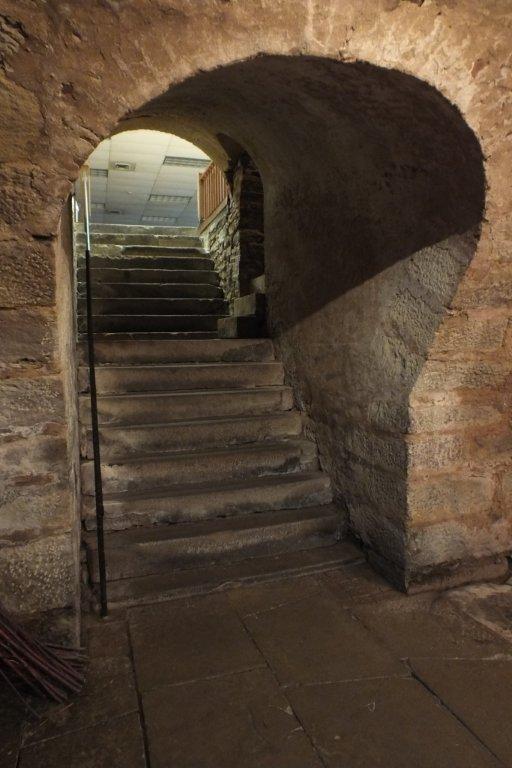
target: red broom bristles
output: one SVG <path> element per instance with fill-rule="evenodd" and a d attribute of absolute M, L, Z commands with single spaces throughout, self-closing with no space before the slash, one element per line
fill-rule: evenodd
<path fill-rule="evenodd" d="M 19 625 L 9 617 L 0 606 L 0 674 L 24 701 L 28 708 L 32 710 L 23 697 L 22 690 L 26 690 L 31 693 L 59 703 L 67 701 L 70 695 L 79 693 L 84 683 L 83 668 L 85 658 L 79 651 L 41 642 L 32 637 Z"/>

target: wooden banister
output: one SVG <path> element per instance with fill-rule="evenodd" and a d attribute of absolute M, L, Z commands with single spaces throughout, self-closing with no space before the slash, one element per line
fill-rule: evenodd
<path fill-rule="evenodd" d="M 198 194 L 199 204 L 199 215 L 200 223 L 205 221 L 227 200 L 229 189 L 223 171 L 212 162 L 204 172 L 199 174 Z"/>

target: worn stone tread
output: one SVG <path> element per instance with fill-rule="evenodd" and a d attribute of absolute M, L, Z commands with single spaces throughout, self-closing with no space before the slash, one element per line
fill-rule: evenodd
<path fill-rule="evenodd" d="M 133 525 L 154 524 L 164 522 L 174 522 L 246 515 L 279 509 L 300 508 L 332 502 L 331 480 L 327 474 L 315 471 L 228 481 L 220 483 L 212 482 L 168 486 L 147 490 L 104 494 L 105 524 L 106 530 L 121 530 Z M 96 524 L 94 497 L 84 497 L 82 514 L 87 529 L 94 529 Z"/>
<path fill-rule="evenodd" d="M 121 531 L 107 532 L 104 537 L 108 577 L 112 579 L 149 575 L 214 563 L 224 560 L 232 561 L 315 546 L 330 545 L 339 525 L 339 512 L 334 505 L 275 511 L 235 518 L 142 527 L 136 527 Z M 89 561 L 94 580 L 97 580 L 97 559 L 94 555 L 97 545 L 95 534 L 86 534 L 84 539 L 89 551 Z"/>
<path fill-rule="evenodd" d="M 95 339 L 95 355 L 97 363 L 103 365 L 126 365 L 217 362 L 267 362 L 275 360 L 273 345 L 269 339 L 200 339 L 194 338 L 186 339 L 160 338 L 159 334 L 138 335 L 143 338 L 122 338 L 108 334 L 96 334 Z M 87 348 L 85 343 L 79 343 L 79 358 L 82 365 L 87 364 Z"/>
<path fill-rule="evenodd" d="M 222 591 L 239 586 L 246 586 L 256 583 L 271 581 L 286 577 L 291 578 L 333 570 L 347 564 L 363 562 L 364 558 L 360 550 L 351 543 L 343 541 L 337 543 L 333 540 L 330 546 L 257 557 L 232 563 L 226 563 L 148 576 L 136 577 L 109 582 L 109 602 L 111 606 L 131 606 L 182 598 L 190 596 Z"/>
<path fill-rule="evenodd" d="M 281 441 L 200 450 L 152 454 L 132 455 L 128 457 L 102 462 L 103 485 L 105 492 L 142 490 L 168 484 L 168 477 L 175 477 L 177 483 L 194 483 L 199 477 L 205 481 L 217 479 L 224 480 L 265 475 L 270 474 L 317 470 L 318 460 L 315 444 L 307 440 L 295 438 Z M 84 461 L 81 465 L 83 494 L 92 494 L 94 486 L 93 479 L 93 461 Z"/>

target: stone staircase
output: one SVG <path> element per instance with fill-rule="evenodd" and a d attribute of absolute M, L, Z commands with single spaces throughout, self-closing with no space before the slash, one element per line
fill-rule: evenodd
<path fill-rule="evenodd" d="M 309 561 L 314 569 L 344 558 L 335 545 L 340 517 L 333 505 L 329 477 L 320 471 L 316 445 L 304 436 L 301 414 L 293 407 L 292 391 L 284 384 L 284 373 L 269 339 L 217 339 L 216 324 L 226 311 L 217 275 L 199 240 L 127 226 L 116 231 L 104 226 L 94 234 L 92 270 L 96 337 L 98 400 L 105 508 L 106 554 L 110 604 L 129 604 L 214 588 L 225 582 L 297 568 L 282 556 L 300 550 L 315 549 Z M 93 585 L 98 581 L 95 529 L 94 485 L 86 349 L 81 343 L 79 371 L 83 517 L 89 572 Z M 84 331 L 83 267 L 78 263 L 79 331 Z"/>

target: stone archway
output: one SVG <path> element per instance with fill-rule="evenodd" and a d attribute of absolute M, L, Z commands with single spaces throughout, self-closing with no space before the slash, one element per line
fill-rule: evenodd
<path fill-rule="evenodd" d="M 505 242 L 508 205 L 502 185 L 504 120 L 497 126 L 489 115 L 502 96 L 486 86 L 500 56 L 477 59 L 482 44 L 499 33 L 499 15 L 477 19 L 472 47 L 459 48 L 475 9 L 442 9 L 385 3 L 375 16 L 370 4 L 305 5 L 302 13 L 285 0 L 268 9 L 212 1 L 201 9 L 145 3 L 119 8 L 98 2 L 84 10 L 76 3 L 56 11 L 16 3 L 5 17 L 5 126 L 2 216 L 2 305 L 12 329 L 26 329 L 6 359 L 7 441 L 3 446 L 9 509 L 1 556 L 7 567 L 2 589 L 13 604 L 32 609 L 70 605 L 77 585 L 74 390 L 71 355 L 71 308 L 64 226 L 58 239 L 59 218 L 71 182 L 92 147 L 117 126 L 166 126 L 198 144 L 221 164 L 229 158 L 217 134 L 226 134 L 248 149 L 261 170 L 266 192 L 266 236 L 272 322 L 290 378 L 308 411 L 353 529 L 403 586 L 422 579 L 433 570 L 491 557 L 510 548 L 504 473 L 510 462 L 506 388 L 509 374 L 504 343 L 508 317 L 506 289 L 494 291 L 500 233 Z M 479 141 L 497 151 L 487 170 L 490 188 L 482 237 L 478 238 L 483 209 L 484 176 Z M 413 68 L 409 54 L 436 17 L 436 35 L 424 39 Z M 448 42 L 439 54 L 438 37 Z"/>

